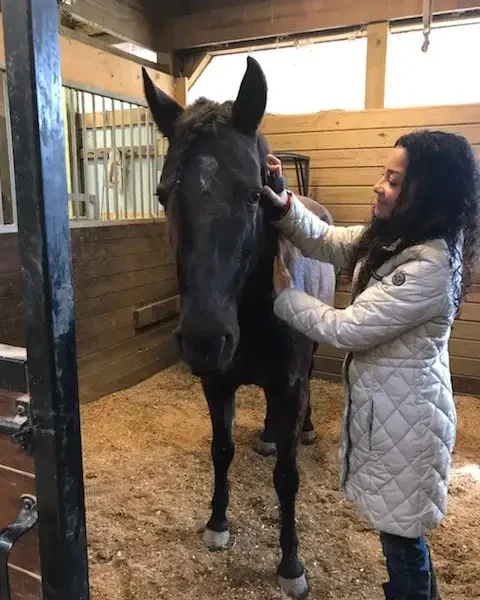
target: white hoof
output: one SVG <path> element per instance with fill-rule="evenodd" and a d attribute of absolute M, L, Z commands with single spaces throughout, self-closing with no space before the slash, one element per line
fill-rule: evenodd
<path fill-rule="evenodd" d="M 229 530 L 221 532 L 216 532 L 206 528 L 204 532 L 203 540 L 205 544 L 209 550 L 214 551 L 224 550 L 229 547 L 230 538 L 230 534 Z"/>
<path fill-rule="evenodd" d="M 302 431 L 301 436 L 301 443 L 304 445 L 310 445 L 314 443 L 316 439 L 316 435 L 315 430 L 310 430 L 312 431 Z"/>
<path fill-rule="evenodd" d="M 307 598 L 309 591 L 309 587 L 305 573 L 299 577 L 294 579 L 287 579 L 279 575 L 278 578 L 279 584 L 284 593 L 286 593 L 290 597 L 301 600 Z"/>
<path fill-rule="evenodd" d="M 276 442 L 265 442 L 259 438 L 256 443 L 255 447 L 255 451 L 259 454 L 266 457 L 276 454 Z"/>

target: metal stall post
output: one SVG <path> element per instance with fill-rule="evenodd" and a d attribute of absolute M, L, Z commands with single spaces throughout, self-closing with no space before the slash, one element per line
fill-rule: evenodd
<path fill-rule="evenodd" d="M 8 88 L 11 115 L 18 222 L 18 232 L 23 278 L 23 305 L 27 328 L 27 359 L 28 381 L 32 412 L 32 435 L 39 520 L 38 527 L 42 583 L 44 600 L 87 600 L 89 596 L 83 474 L 80 429 L 74 308 L 63 123 L 61 108 L 61 87 L 57 0 L 2 0 Z"/>

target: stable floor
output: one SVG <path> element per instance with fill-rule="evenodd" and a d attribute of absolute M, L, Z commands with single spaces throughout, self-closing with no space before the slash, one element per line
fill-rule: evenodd
<path fill-rule="evenodd" d="M 181 597 L 187 600 L 226 599 L 274 600 L 282 597 L 274 578 L 278 557 L 277 502 L 272 479 L 274 459 L 259 457 L 251 448 L 264 417 L 264 399 L 258 388 L 243 388 L 238 392 L 235 434 L 236 454 L 230 473 L 231 489 L 230 515 L 235 543 L 227 553 L 209 553 L 202 545 L 202 529 L 208 517 L 211 486 L 210 442 L 211 434 L 209 415 L 200 385 L 179 364 L 130 389 L 82 407 L 82 420 L 85 463 L 90 567 L 92 600 L 155 600 Z M 377 537 L 338 492 L 337 452 L 343 397 L 341 386 L 316 380 L 312 383 L 313 417 L 319 438 L 313 446 L 300 449 L 301 486 L 298 501 L 298 523 L 301 557 L 305 562 L 311 587 L 310 599 L 361 600 L 381 600 L 385 573 Z M 457 397 L 459 423 L 449 515 L 440 528 L 431 535 L 432 549 L 444 600 L 480 599 L 480 399 Z"/>

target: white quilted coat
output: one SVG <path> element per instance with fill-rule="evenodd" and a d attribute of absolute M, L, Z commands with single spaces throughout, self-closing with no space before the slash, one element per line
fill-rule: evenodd
<path fill-rule="evenodd" d="M 278 316 L 319 343 L 327 343 L 348 352 L 343 367 L 345 387 L 344 425 L 340 450 L 340 477 L 342 490 L 375 529 L 409 538 L 419 537 L 438 525 L 446 513 L 447 490 L 456 426 L 456 413 L 452 390 L 447 346 L 454 314 L 451 298 L 451 269 L 446 243 L 439 239 L 407 249 L 383 265 L 369 282 L 367 287 L 346 310 L 336 309 L 298 290 L 285 290 L 276 298 L 275 311 Z M 320 220 L 293 197 L 291 209 L 277 225 L 285 236 L 307 256 L 331 263 L 338 269 L 346 268 L 353 244 L 362 231 L 362 227 L 332 227 Z"/>

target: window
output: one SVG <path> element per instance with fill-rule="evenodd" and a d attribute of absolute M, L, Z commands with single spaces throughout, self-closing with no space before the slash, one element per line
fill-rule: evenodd
<path fill-rule="evenodd" d="M 360 110 L 364 108 L 366 61 L 366 50 L 367 46 L 365 37 L 328 41 L 313 44 L 215 56 L 206 69 L 189 91 L 189 103 L 203 96 L 219 102 L 235 99 L 246 67 L 246 58 L 249 54 L 259 62 L 266 75 L 268 86 L 267 112 L 279 114 L 303 114 L 335 109 Z"/>
<path fill-rule="evenodd" d="M 426 53 L 422 52 L 423 35 L 421 30 L 391 34 L 388 42 L 386 74 L 385 108 L 480 103 L 480 80 L 476 67 L 480 50 L 480 23 L 463 24 L 433 27 L 430 36 L 430 45 Z"/>

